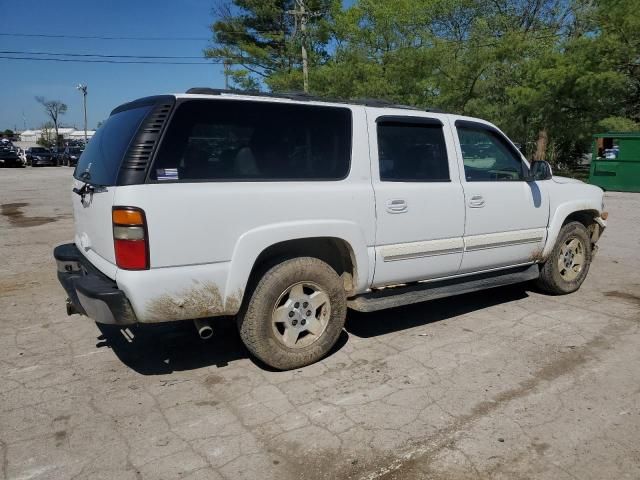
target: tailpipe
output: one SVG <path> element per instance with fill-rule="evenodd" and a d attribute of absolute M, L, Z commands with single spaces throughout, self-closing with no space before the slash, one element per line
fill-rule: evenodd
<path fill-rule="evenodd" d="M 69 298 L 67 298 L 66 303 L 66 309 L 67 315 L 71 315 L 78 314 L 80 313 L 73 304 Z"/>
<path fill-rule="evenodd" d="M 194 319 L 194 325 L 201 339 L 205 340 L 210 339 L 213 335 L 213 330 L 208 319 Z"/>

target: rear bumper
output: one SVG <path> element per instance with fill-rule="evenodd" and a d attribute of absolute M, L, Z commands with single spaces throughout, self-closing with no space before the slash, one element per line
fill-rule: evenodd
<path fill-rule="evenodd" d="M 68 295 L 67 309 L 69 314 L 78 313 L 88 316 L 99 323 L 117 325 L 130 325 L 138 322 L 129 302 L 123 291 L 119 290 L 115 282 L 100 272 L 87 261 L 74 244 L 64 244 L 54 248 L 54 255 L 57 265 L 57 273 L 58 279 Z"/>

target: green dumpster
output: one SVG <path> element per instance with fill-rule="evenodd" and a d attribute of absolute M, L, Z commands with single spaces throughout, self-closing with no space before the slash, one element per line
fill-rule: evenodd
<path fill-rule="evenodd" d="M 589 183 L 596 185 L 606 190 L 640 192 L 640 132 L 629 132 L 621 133 L 612 132 L 594 135 L 592 158 L 590 169 Z"/>

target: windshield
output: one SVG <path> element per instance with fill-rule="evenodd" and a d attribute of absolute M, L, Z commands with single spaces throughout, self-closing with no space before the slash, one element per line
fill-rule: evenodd
<path fill-rule="evenodd" d="M 87 145 L 82 155 L 74 173 L 75 178 L 95 185 L 110 186 L 116 184 L 121 163 L 129 145 L 140 124 L 152 107 L 147 105 L 122 111 L 110 116 L 107 120 L 98 130 L 92 139 Z"/>
<path fill-rule="evenodd" d="M 44 153 L 48 152 L 48 150 L 44 148 L 39 148 L 35 147 L 37 148 L 32 148 L 31 151 L 33 153 Z"/>

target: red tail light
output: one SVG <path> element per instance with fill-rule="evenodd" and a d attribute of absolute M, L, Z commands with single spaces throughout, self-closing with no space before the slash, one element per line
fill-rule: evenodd
<path fill-rule="evenodd" d="M 112 213 L 114 245 L 116 263 L 119 268 L 130 270 L 142 270 L 149 269 L 149 253 L 148 238 L 145 214 L 143 210 L 133 207 L 114 207 Z"/>

